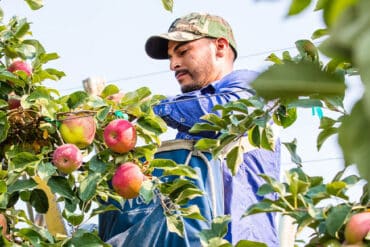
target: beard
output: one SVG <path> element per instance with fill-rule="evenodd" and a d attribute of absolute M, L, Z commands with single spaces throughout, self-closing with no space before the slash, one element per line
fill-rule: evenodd
<path fill-rule="evenodd" d="M 181 92 L 183 93 L 187 93 L 192 92 L 198 90 L 200 90 L 203 86 L 201 84 L 197 83 L 194 82 L 194 83 L 187 85 L 182 86 L 181 88 Z"/>

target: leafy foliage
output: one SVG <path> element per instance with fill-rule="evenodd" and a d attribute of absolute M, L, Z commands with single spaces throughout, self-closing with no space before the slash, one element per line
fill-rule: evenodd
<path fill-rule="evenodd" d="M 204 194 L 192 183 L 191 179 L 197 178 L 197 173 L 188 166 L 176 164 L 174 161 L 154 159 L 155 152 L 161 144 L 160 135 L 167 131 L 167 125 L 163 120 L 154 114 L 152 107 L 164 97 L 160 95 L 152 95 L 150 89 L 145 87 L 127 93 L 117 102 L 109 98 L 120 90 L 114 85 L 107 86 L 99 96 L 90 95 L 84 91 L 77 91 L 70 94 L 61 96 L 57 90 L 42 85 L 45 80 L 58 80 L 64 76 L 64 72 L 53 68 L 45 68 L 48 62 L 59 58 L 58 53 L 47 53 L 39 41 L 30 38 L 30 23 L 18 17 L 12 17 L 7 24 L 0 23 L 0 153 L 2 163 L 0 170 L 0 213 L 7 217 L 9 228 L 8 235 L 2 237 L 0 241 L 2 246 L 86 246 L 108 246 L 98 236 L 98 232 L 83 230 L 81 226 L 92 217 L 111 210 L 118 210 L 114 206 L 104 203 L 110 199 L 123 203 L 124 199 L 115 192 L 109 185 L 116 168 L 124 162 L 131 161 L 138 165 L 146 177 L 140 196 L 148 203 L 158 197 L 164 209 L 169 229 L 183 237 L 183 217 L 204 220 L 198 207 L 194 205 L 189 206 L 188 201 Z M 72 114 L 77 118 L 93 115 L 97 128 L 93 143 L 81 149 L 84 156 L 91 156 L 78 171 L 68 174 L 58 171 L 52 162 L 53 151 L 60 145 L 64 143 L 59 128 L 66 114 Z M 104 142 L 103 131 L 109 122 L 115 119 L 126 117 L 133 123 L 141 143 L 129 152 L 120 154 L 110 150 Z M 10 71 L 9 67 L 15 61 L 29 63 L 32 70 L 28 72 L 22 69 Z M 40 0 L 25 0 L 32 10 L 40 9 L 44 2 Z M 16 210 L 15 206 L 20 202 L 25 203 L 27 212 L 23 209 Z M 18 100 L 18 105 L 14 107 L 9 104 L 11 96 Z M 162 175 L 157 177 L 152 175 L 153 169 L 162 170 Z M 44 216 L 45 220 L 38 220 L 32 217 L 33 213 Z M 65 224 L 71 225 L 71 233 L 67 235 Z M 23 227 L 18 228 L 21 222 Z M 162 179 L 169 177 L 174 179 Z"/>

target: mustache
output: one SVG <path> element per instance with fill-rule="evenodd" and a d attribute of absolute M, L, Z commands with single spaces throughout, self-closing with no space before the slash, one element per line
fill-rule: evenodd
<path fill-rule="evenodd" d="M 185 69 L 182 69 L 175 72 L 175 76 L 176 78 L 178 74 L 183 73 L 189 73 L 189 71 Z"/>

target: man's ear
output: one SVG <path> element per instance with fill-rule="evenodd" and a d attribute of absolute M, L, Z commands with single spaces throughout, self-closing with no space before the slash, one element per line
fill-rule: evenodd
<path fill-rule="evenodd" d="M 218 38 L 217 37 L 215 44 L 216 42 L 216 55 L 222 57 L 224 57 L 230 49 L 229 48 L 229 44 L 228 40 L 222 37 Z"/>

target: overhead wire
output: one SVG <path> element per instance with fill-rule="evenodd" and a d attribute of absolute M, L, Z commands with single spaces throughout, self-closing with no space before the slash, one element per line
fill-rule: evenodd
<path fill-rule="evenodd" d="M 108 80 L 107 79 L 106 84 L 111 84 L 115 82 L 119 82 L 124 81 L 131 80 L 153 76 L 155 76 L 172 72 L 169 70 L 164 70 L 160 71 L 152 72 L 128 76 L 115 79 Z M 253 53 L 246 55 L 238 56 L 238 60 L 240 60 L 252 57 L 260 56 L 273 53 L 276 52 L 288 50 L 292 50 L 292 49 L 296 48 L 296 46 L 292 46 L 290 47 L 274 49 L 260 52 Z M 69 88 L 61 89 L 62 92 L 80 89 L 82 89 L 82 87 L 71 87 L 73 88 Z M 312 42 L 316 45 L 322 43 L 320 42 Z"/>

